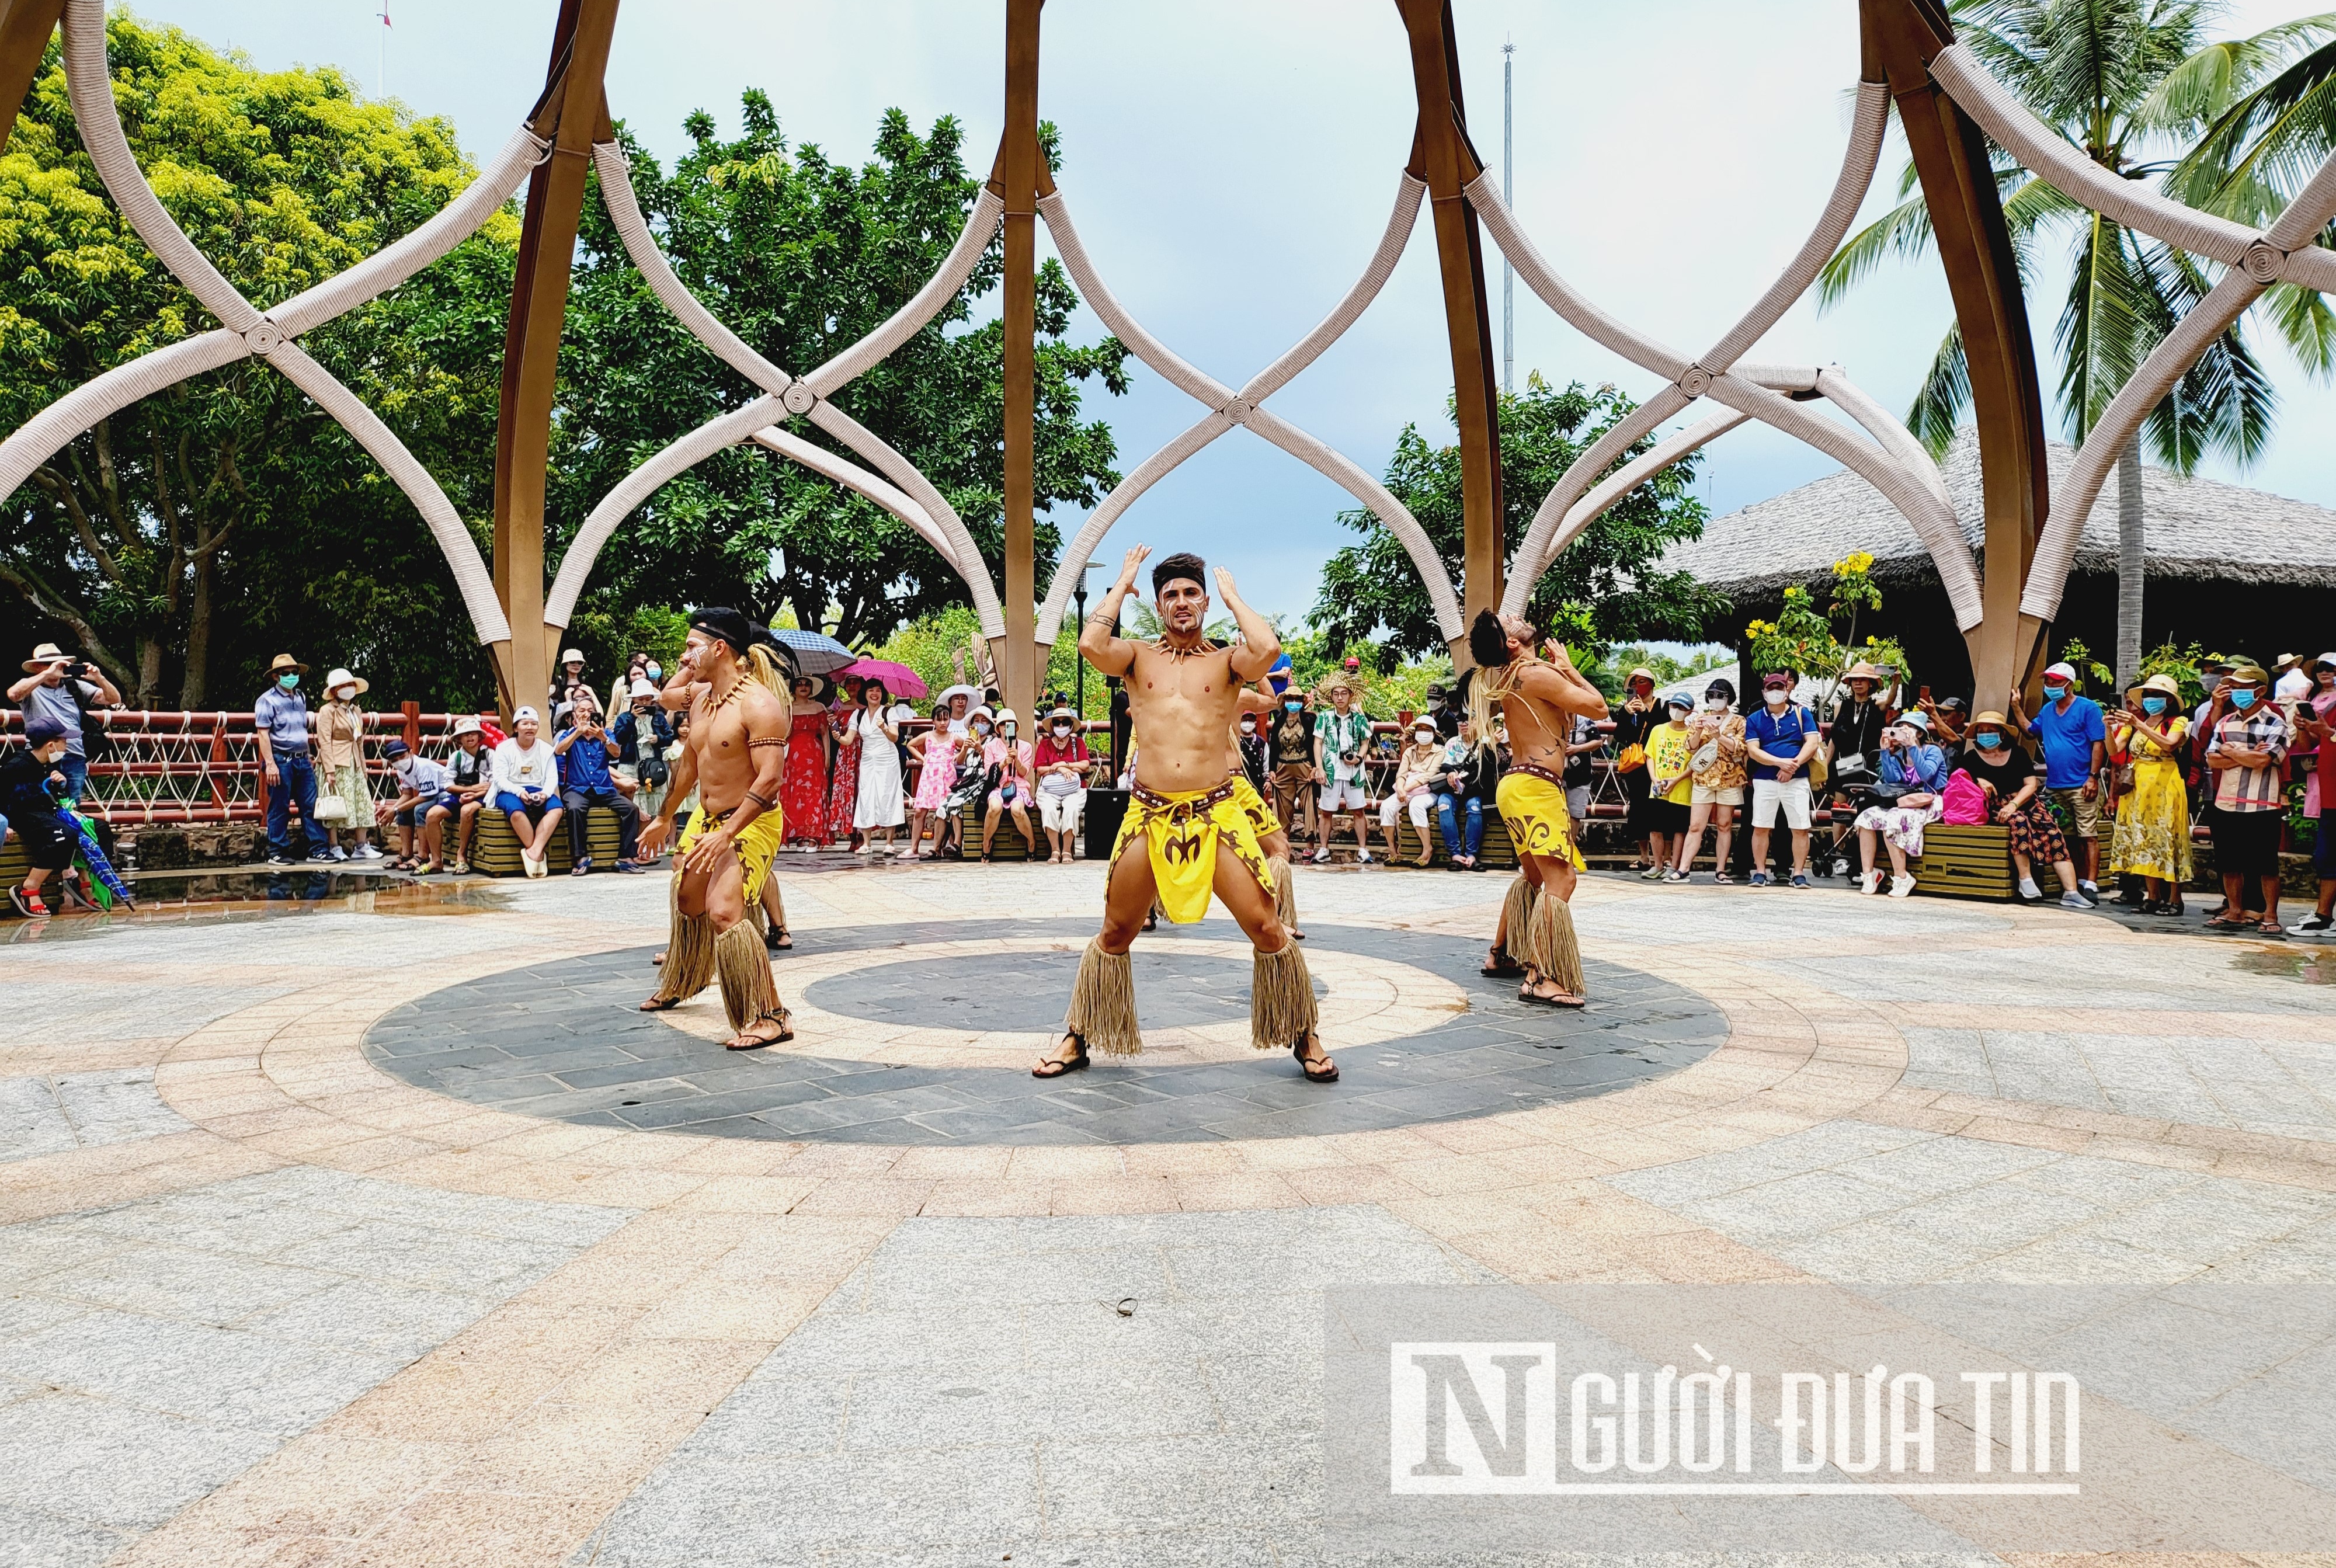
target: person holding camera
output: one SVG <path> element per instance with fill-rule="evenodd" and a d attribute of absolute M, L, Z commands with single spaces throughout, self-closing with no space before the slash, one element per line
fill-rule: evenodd
<path fill-rule="evenodd" d="M 18 704 L 27 726 L 36 717 L 52 718 L 64 733 L 65 747 L 57 768 L 64 776 L 66 803 L 77 802 L 85 791 L 88 760 L 84 737 L 91 706 L 117 707 L 122 705 L 122 694 L 92 663 L 66 655 L 55 643 L 43 643 L 22 666 L 25 676 L 8 689 L 9 699 Z"/>
<path fill-rule="evenodd" d="M 593 868 L 589 847 L 588 807 L 599 806 L 611 810 L 618 815 L 619 837 L 618 857 L 614 869 L 620 873 L 638 874 L 640 870 L 634 858 L 641 818 L 638 807 L 617 787 L 610 766 L 618 751 L 602 723 L 597 701 L 589 687 L 579 686 L 573 691 L 570 726 L 557 735 L 551 749 L 559 756 L 561 791 L 571 853 L 571 876 L 584 876 Z"/>
<path fill-rule="evenodd" d="M 628 705 L 608 725 L 608 735 L 617 747 L 617 760 L 611 769 L 617 787 L 632 798 L 645 818 L 655 814 L 661 793 L 670 775 L 664 752 L 675 740 L 672 721 L 657 702 L 659 688 L 644 677 L 635 680 L 628 693 Z"/>
<path fill-rule="evenodd" d="M 1352 677 L 1336 674 L 1321 684 L 1320 691 L 1332 704 L 1331 711 L 1318 716 L 1315 726 L 1314 781 L 1318 788 L 1317 811 L 1321 828 L 1314 860 L 1318 864 L 1328 861 L 1337 832 L 1336 820 L 1344 815 L 1355 832 L 1360 864 L 1373 863 L 1368 836 L 1369 797 L 1366 762 L 1372 736 L 1371 720 L 1360 711 Z"/>
<path fill-rule="evenodd" d="M 1881 872 L 1876 842 L 1886 849 L 1892 872 L 1889 897 L 1910 896 L 1917 881 L 1908 871 L 1908 858 L 1922 854 L 1923 830 L 1941 816 L 1943 807 L 1942 793 L 1951 770 L 1942 748 L 1929 743 L 1929 725 L 1924 714 L 1915 711 L 1898 715 L 1879 733 L 1878 782 L 1864 793 L 1869 802 L 1854 819 L 1862 862 L 1861 891 L 1869 896 L 1880 891 Z"/>

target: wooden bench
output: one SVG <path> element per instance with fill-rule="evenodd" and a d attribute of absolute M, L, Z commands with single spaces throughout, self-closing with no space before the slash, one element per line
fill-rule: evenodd
<path fill-rule="evenodd" d="M 490 806 L 482 811 L 475 826 L 471 863 L 474 871 L 492 877 L 523 875 L 519 846 L 506 814 Z M 614 868 L 620 840 L 618 816 L 610 807 L 586 807 L 588 844 L 596 872 Z M 572 870 L 567 827 L 564 818 L 547 844 L 546 863 L 550 874 L 565 875 Z M 450 833 L 454 828 L 451 817 L 445 825 Z"/>
<path fill-rule="evenodd" d="M 1924 853 L 1909 859 L 1909 870 L 1917 879 L 1914 891 L 1918 894 L 2007 902 L 2015 897 L 2017 882 L 2010 845 L 2010 829 L 1994 824 L 1951 825 L 1933 823 L 1923 830 Z"/>
<path fill-rule="evenodd" d="M 1492 869 L 1514 871 L 1519 862 L 1504 821 L 1487 802 L 1478 854 L 1479 862 Z M 1403 862 L 1415 864 L 1420 852 L 1422 835 L 1414 828 L 1407 809 L 1398 813 L 1398 839 Z M 1432 813 L 1426 836 L 1433 866 L 1449 863 L 1436 819 Z M 1456 824 L 1465 832 L 1465 821 L 1455 813 Z"/>
<path fill-rule="evenodd" d="M 1018 827 L 1011 809 L 1000 812 L 998 826 L 990 842 L 993 860 L 1009 861 L 1034 858 L 1036 852 Z M 986 797 L 963 806 L 959 814 L 960 842 L 967 861 L 978 861 L 987 808 Z M 1043 847 L 1046 842 L 1035 803 L 1025 805 L 1031 823 L 1031 831 Z"/>

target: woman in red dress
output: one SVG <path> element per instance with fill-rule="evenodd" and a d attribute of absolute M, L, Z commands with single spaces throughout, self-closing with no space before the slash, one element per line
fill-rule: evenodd
<path fill-rule="evenodd" d="M 821 680 L 803 675 L 794 680 L 789 742 L 780 793 L 787 842 L 809 849 L 823 845 L 827 837 L 827 801 L 829 727 L 825 705 L 821 700 Z"/>
<path fill-rule="evenodd" d="M 846 677 L 850 697 L 838 699 L 836 706 L 827 711 L 826 721 L 830 726 L 830 745 L 833 747 L 832 777 L 827 798 L 827 818 L 831 838 L 842 838 L 855 843 L 860 835 L 852 826 L 858 785 L 859 741 L 849 726 L 861 683 L 857 678 Z"/>

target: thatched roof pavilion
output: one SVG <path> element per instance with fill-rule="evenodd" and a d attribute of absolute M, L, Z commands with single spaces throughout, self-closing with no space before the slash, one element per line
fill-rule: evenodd
<path fill-rule="evenodd" d="M 2330 643 L 2336 588 L 2336 509 L 2145 465 L 2146 564 L 2145 648 L 2169 639 L 2269 659 L 2281 651 Z M 1844 470 L 1710 522 L 1700 541 L 1671 549 L 1662 562 L 1726 593 L 1732 602 L 1725 619 L 1704 628 L 1708 638 L 1740 645 L 1746 620 L 1775 618 L 1786 586 L 1808 585 L 1823 601 L 1834 562 L 1861 549 L 1875 557 L 1874 575 L 1883 589 L 1883 610 L 1859 628 L 1896 637 L 1906 646 L 1918 679 L 1942 696 L 1969 687 L 1969 665 L 1934 566 L 1903 516 L 1862 477 Z M 2088 519 L 2050 642 L 2079 638 L 2103 664 L 2114 662 L 2118 492 L 2114 475 Z M 1977 443 L 1966 427 L 1941 465 L 1949 494 L 1975 553 L 1982 554 L 1981 480 Z M 2054 443 L 2049 455 L 2056 484 L 2074 457 L 2070 447 Z"/>

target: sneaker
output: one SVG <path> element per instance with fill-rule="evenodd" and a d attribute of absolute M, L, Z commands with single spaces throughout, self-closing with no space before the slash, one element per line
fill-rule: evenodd
<path fill-rule="evenodd" d="M 264 863 L 268 866 L 279 868 L 296 866 L 301 862 L 294 856 L 271 853 L 265 857 Z"/>
<path fill-rule="evenodd" d="M 1767 871 L 1755 871 L 1749 875 L 1748 885 L 1757 888 L 1766 888 L 1771 885 L 1771 876 Z"/>
<path fill-rule="evenodd" d="M 1330 859 L 1330 852 L 1327 845 L 1317 849 L 1311 858 L 1313 864 L 1326 864 Z"/>
<path fill-rule="evenodd" d="M 1790 885 L 1796 889 L 1806 891 L 1812 886 L 1807 875 L 1804 872 L 1796 872 L 1792 876 Z"/>
<path fill-rule="evenodd" d="M 1640 879 L 1650 881 L 1660 881 L 1664 877 L 1667 868 L 1659 864 L 1650 866 L 1640 873 Z"/>
<path fill-rule="evenodd" d="M 1879 891 L 1882 873 L 1877 870 L 1870 870 L 1861 874 L 1859 881 L 1860 893 L 1866 895 L 1874 895 Z"/>
<path fill-rule="evenodd" d="M 2078 896 L 2084 899 L 2088 908 L 2098 908 L 2100 901 L 2097 890 L 2088 891 L 2088 885 L 2079 882 Z"/>
<path fill-rule="evenodd" d="M 1374 858 L 1368 849 L 1358 851 L 1358 864 L 1374 864 Z"/>
<path fill-rule="evenodd" d="M 2099 903 L 2099 890 L 2096 882 L 2080 879 L 2078 889 L 2096 904 Z"/>
<path fill-rule="evenodd" d="M 1901 899 L 1910 896 L 1915 887 L 1916 880 L 1912 874 L 1906 875 L 1895 875 L 1892 877 L 1888 896 L 1894 899 Z"/>
<path fill-rule="evenodd" d="M 1846 877 L 1851 874 L 1853 869 L 1851 862 L 1845 858 L 1835 858 L 1832 863 L 1831 875 L 1837 877 Z"/>
<path fill-rule="evenodd" d="M 1673 868 L 1664 872 L 1661 880 L 1667 883 L 1686 883 L 1691 881 L 1690 874 Z"/>
<path fill-rule="evenodd" d="M 2290 934 L 2302 936 L 2328 934 L 2336 923 L 2328 917 L 2315 913 L 2287 928 Z"/>
<path fill-rule="evenodd" d="M 2059 901 L 2060 907 L 2081 911 L 2090 910 L 2095 907 L 2092 901 L 2087 900 L 2080 891 L 2072 891 L 2063 894 Z"/>
<path fill-rule="evenodd" d="M 347 852 L 337 844 L 324 852 L 321 856 L 312 854 L 311 859 L 325 858 L 336 862 L 345 862 L 351 858 Z"/>
<path fill-rule="evenodd" d="M 380 850 L 369 842 L 357 847 L 350 858 L 364 861 L 377 861 L 384 858 Z"/>
<path fill-rule="evenodd" d="M 319 849 L 310 852 L 306 863 L 311 864 L 330 865 L 346 858 L 336 850 Z"/>

